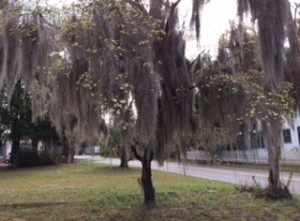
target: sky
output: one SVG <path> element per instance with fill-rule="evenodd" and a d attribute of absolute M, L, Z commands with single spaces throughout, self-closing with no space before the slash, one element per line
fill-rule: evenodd
<path fill-rule="evenodd" d="M 186 53 L 188 58 L 195 58 L 199 52 L 203 50 L 210 51 L 210 53 L 215 54 L 217 53 L 217 48 L 218 40 L 221 34 L 225 32 L 225 30 L 229 28 L 229 21 L 237 19 L 236 0 L 211 0 L 210 3 L 206 4 L 202 12 L 201 21 L 201 31 L 200 42 L 198 42 L 187 34 L 186 33 L 187 39 L 187 49 Z M 181 8 L 185 8 L 186 12 L 186 17 L 188 20 L 188 24 L 190 19 L 191 11 L 191 4 L 189 0 L 184 0 L 181 4 Z"/>
<path fill-rule="evenodd" d="M 201 23 L 201 30 L 200 47 L 196 40 L 188 40 L 191 38 L 188 38 L 187 45 L 187 49 L 186 51 L 187 57 L 191 59 L 196 57 L 202 50 L 208 51 L 214 56 L 217 54 L 218 40 L 221 35 L 230 27 L 229 22 L 237 19 L 237 0 L 211 0 L 204 8 L 202 12 Z M 186 9 L 189 15 L 191 10 L 187 7 L 190 7 L 190 0 L 182 0 L 182 7 Z M 300 3 L 300 0 L 290 0 L 291 6 L 293 7 L 295 3 Z"/>

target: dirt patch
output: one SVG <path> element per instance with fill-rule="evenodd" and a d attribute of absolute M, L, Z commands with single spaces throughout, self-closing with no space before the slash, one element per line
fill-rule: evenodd
<path fill-rule="evenodd" d="M 245 193 L 249 193 L 253 194 L 256 198 L 261 198 L 272 201 L 283 200 L 292 200 L 293 198 L 293 197 L 288 188 L 288 187 L 285 186 L 277 189 L 270 188 L 268 187 L 264 189 L 259 188 L 261 187 L 256 187 L 243 185 L 235 188 L 238 192 Z"/>
<path fill-rule="evenodd" d="M 263 198 L 267 200 L 275 201 L 280 200 L 292 200 L 293 198 L 289 190 L 286 186 L 279 188 L 276 189 L 267 187 L 267 188 L 260 191 L 259 190 L 256 196 L 259 198 Z"/>

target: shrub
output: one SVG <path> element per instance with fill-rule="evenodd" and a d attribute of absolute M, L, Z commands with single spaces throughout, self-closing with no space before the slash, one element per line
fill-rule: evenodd
<path fill-rule="evenodd" d="M 40 157 L 38 153 L 34 151 L 26 150 L 25 151 L 21 151 L 19 154 L 19 165 L 20 167 L 24 167 L 39 166 L 41 164 L 40 159 Z"/>
<path fill-rule="evenodd" d="M 24 150 L 26 151 L 21 151 L 19 155 L 19 167 L 31 167 L 35 166 L 54 165 L 60 163 L 61 157 L 59 153 L 51 154 L 48 153 L 44 151 L 42 152 L 38 152 L 30 150 Z"/>

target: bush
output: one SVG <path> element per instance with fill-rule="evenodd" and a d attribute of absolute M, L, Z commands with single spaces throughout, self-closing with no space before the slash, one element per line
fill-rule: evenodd
<path fill-rule="evenodd" d="M 38 152 L 40 153 L 31 150 L 27 150 L 25 151 L 21 151 L 19 155 L 19 167 L 31 167 L 36 166 L 51 165 L 55 165 L 59 163 L 60 161 L 60 159 L 59 154 L 54 154 L 52 155 L 46 152 Z"/>
<path fill-rule="evenodd" d="M 37 166 L 41 164 L 39 154 L 36 152 L 28 150 L 24 150 L 26 151 L 21 151 L 19 154 L 19 166 L 22 167 L 26 167 Z"/>
<path fill-rule="evenodd" d="M 118 147 L 109 147 L 101 149 L 100 155 L 106 157 L 114 157 L 116 158 L 120 157 L 119 150 L 120 152 L 120 148 Z"/>

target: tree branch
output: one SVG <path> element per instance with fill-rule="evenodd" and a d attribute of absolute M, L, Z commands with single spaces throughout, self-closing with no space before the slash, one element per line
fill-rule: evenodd
<path fill-rule="evenodd" d="M 151 149 L 150 152 L 150 164 L 153 159 L 154 157 L 154 153 Z"/>
<path fill-rule="evenodd" d="M 293 18 L 295 22 L 296 22 L 298 10 L 300 8 L 300 4 L 298 3 L 294 3 L 295 5 L 294 14 L 294 18 Z"/>
<path fill-rule="evenodd" d="M 51 23 L 48 21 L 47 22 L 47 18 L 46 20 L 42 13 L 40 13 L 38 14 L 42 21 L 49 26 L 57 30 L 60 30 L 60 27 Z"/>
<path fill-rule="evenodd" d="M 131 149 L 136 159 L 140 161 L 141 162 L 142 162 L 142 158 L 138 153 L 134 145 L 131 145 Z"/>
<path fill-rule="evenodd" d="M 174 3 L 173 3 L 171 7 L 174 7 L 174 10 L 177 6 L 181 1 L 182 0 L 178 0 Z"/>

